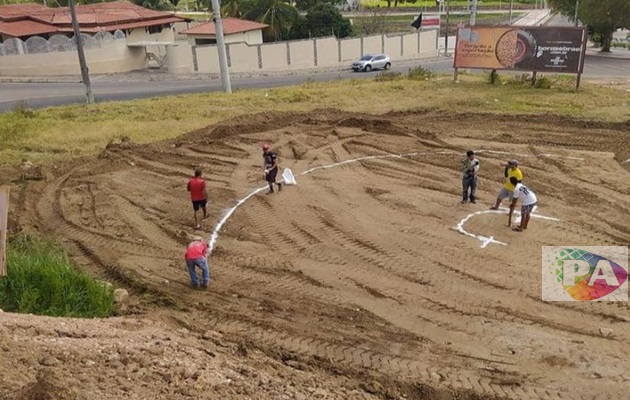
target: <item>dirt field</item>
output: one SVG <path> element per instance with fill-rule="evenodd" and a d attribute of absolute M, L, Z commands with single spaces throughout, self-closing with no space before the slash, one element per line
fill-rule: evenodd
<path fill-rule="evenodd" d="M 71 390 L 88 399 L 161 398 L 357 399 L 362 398 L 457 399 L 620 399 L 628 397 L 630 361 L 630 309 L 628 303 L 547 303 L 541 301 L 541 245 L 627 245 L 630 241 L 630 162 L 630 123 L 620 124 L 580 121 L 545 115 L 519 117 L 478 114 L 452 114 L 428 110 L 372 116 L 321 109 L 307 114 L 257 114 L 157 144 L 112 143 L 97 159 L 78 160 L 45 172 L 46 180 L 29 183 L 14 191 L 13 227 L 52 233 L 64 242 L 78 265 L 131 291 L 134 301 L 126 315 L 107 321 L 64 321 L 65 327 L 0 313 L 0 398 L 32 399 L 36 387 L 60 387 Z M 211 215 L 202 232 L 208 237 L 224 212 L 262 183 L 260 143 L 269 140 L 280 154 L 281 165 L 296 172 L 298 184 L 270 197 L 258 193 L 238 208 L 220 231 L 216 249 L 210 258 L 212 281 L 209 293 L 189 290 L 182 254 L 192 232 L 192 212 L 184 186 L 194 166 L 202 166 L 210 188 Z M 466 231 L 507 243 L 482 246 L 482 241 L 460 234 L 453 228 L 472 212 L 488 210 L 502 184 L 502 163 L 511 158 L 520 159 L 525 181 L 539 196 L 539 213 L 560 221 L 533 219 L 527 232 L 517 234 L 506 227 L 506 214 L 480 214 L 464 224 Z M 480 150 L 481 172 L 478 204 L 460 204 L 459 160 L 468 148 Z M 368 156 L 410 153 L 409 157 L 368 159 L 298 175 L 311 168 Z M 41 381 L 13 395 L 7 394 L 34 380 L 39 369 Z"/>

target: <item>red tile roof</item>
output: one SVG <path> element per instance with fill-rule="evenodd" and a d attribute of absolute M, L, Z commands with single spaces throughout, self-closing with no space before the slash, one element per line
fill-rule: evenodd
<path fill-rule="evenodd" d="M 87 5 L 80 5 L 76 7 L 78 21 L 82 32 L 96 32 L 100 30 L 130 29 L 134 28 L 186 21 L 186 19 L 176 16 L 172 13 L 150 10 L 126 1 L 117 1 L 108 3 L 99 3 Z M 25 28 L 20 32 L 27 36 L 41 34 L 42 25 L 54 26 L 60 31 L 71 31 L 72 24 L 69 8 L 65 7 L 57 8 L 51 8 L 36 4 L 21 4 L 15 5 L 0 6 L 0 21 L 30 21 L 36 24 L 21 24 Z M 25 30 L 30 26 L 40 28 L 29 31 Z"/>
<path fill-rule="evenodd" d="M 223 27 L 223 32 L 227 35 L 237 33 L 266 28 L 268 25 L 252 21 L 232 18 L 222 19 Z M 216 35 L 215 24 L 212 20 L 211 22 L 204 23 L 184 31 L 180 33 L 188 35 Z"/>
<path fill-rule="evenodd" d="M 0 34 L 12 37 L 22 37 L 43 34 L 48 34 L 57 32 L 58 28 L 51 25 L 29 20 L 21 20 L 19 21 L 0 21 Z"/>

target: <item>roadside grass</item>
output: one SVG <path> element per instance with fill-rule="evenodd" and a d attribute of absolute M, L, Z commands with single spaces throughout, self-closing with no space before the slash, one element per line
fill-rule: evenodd
<path fill-rule="evenodd" d="M 352 21 L 353 36 L 360 36 L 364 34 L 364 26 L 367 25 L 370 29 L 371 34 L 409 32 L 416 32 L 415 28 L 410 25 L 418 15 L 386 15 L 382 17 L 370 15 L 368 11 L 365 15 L 349 17 Z M 476 16 L 477 25 L 485 25 L 508 24 L 509 20 L 509 14 L 505 13 L 483 13 Z M 451 23 L 454 27 L 458 22 L 467 22 L 471 16 L 468 12 L 464 14 L 451 14 Z M 514 12 L 512 18 L 514 22 L 521 17 L 523 13 Z M 445 24 L 445 18 L 442 16 L 442 24 Z M 376 21 L 382 21 L 377 24 L 373 23 Z"/>
<path fill-rule="evenodd" d="M 436 7 L 436 0 L 416 0 L 415 2 L 411 1 L 398 1 L 398 8 L 427 8 Z M 504 9 L 509 9 L 510 0 L 486 0 L 478 2 L 478 6 L 493 7 Z M 386 0 L 361 0 L 361 6 L 368 8 L 375 8 L 373 7 L 387 8 L 388 4 Z M 450 0 L 450 7 L 468 7 L 470 2 L 467 0 Z M 535 1 L 537 0 L 514 0 L 513 5 L 531 5 L 534 9 Z M 395 10 L 394 5 L 394 0 L 391 0 L 391 5 L 390 9 Z"/>
<path fill-rule="evenodd" d="M 55 241 L 24 235 L 17 235 L 9 238 L 7 249 L 7 277 L 0 277 L 0 308 L 5 311 L 40 315 L 89 318 L 110 316 L 114 310 L 114 300 L 113 289 L 96 282 L 84 273 L 72 267 L 66 254 Z"/>
<path fill-rule="evenodd" d="M 90 106 L 78 105 L 35 110 L 20 109 L 0 115 L 0 165 L 17 165 L 23 156 L 36 163 L 51 163 L 74 157 L 99 154 L 110 140 L 126 137 L 137 143 L 147 143 L 176 137 L 187 132 L 238 116 L 246 119 L 248 114 L 278 111 L 307 111 L 319 108 L 331 108 L 353 112 L 383 113 L 387 111 L 432 108 L 456 112 L 482 112 L 512 114 L 537 113 L 555 113 L 586 119 L 613 121 L 624 121 L 630 119 L 630 93 L 585 83 L 579 92 L 574 91 L 574 76 L 553 78 L 550 89 L 536 89 L 516 75 L 501 74 L 500 84 L 490 86 L 484 74 L 467 74 L 462 70 L 458 83 L 454 83 L 451 75 L 442 74 L 419 80 L 416 76 L 393 80 L 352 79 L 321 83 L 310 80 L 301 85 L 271 89 L 236 90 L 230 95 L 220 92 L 162 97 L 121 102 L 106 102 Z"/>

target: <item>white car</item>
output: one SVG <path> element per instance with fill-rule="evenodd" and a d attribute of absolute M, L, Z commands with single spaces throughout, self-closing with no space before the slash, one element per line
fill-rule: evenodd
<path fill-rule="evenodd" d="M 374 54 L 370 55 L 365 55 L 360 59 L 352 64 L 352 67 L 355 72 L 360 71 L 370 72 L 373 69 L 383 69 L 388 70 L 391 66 L 391 62 L 389 56 L 385 54 Z"/>

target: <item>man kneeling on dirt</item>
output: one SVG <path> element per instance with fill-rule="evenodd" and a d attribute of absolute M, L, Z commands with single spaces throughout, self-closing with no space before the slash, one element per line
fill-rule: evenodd
<path fill-rule="evenodd" d="M 530 216 L 537 202 L 537 198 L 534 192 L 530 188 L 519 182 L 516 177 L 510 177 L 510 181 L 515 187 L 513 194 L 513 199 L 510 205 L 508 228 L 511 224 L 512 214 L 518 200 L 521 199 L 522 203 L 521 212 L 521 219 L 520 226 L 512 228 L 514 231 L 521 232 L 527 229 L 528 223 L 530 219 Z"/>
<path fill-rule="evenodd" d="M 208 288 L 210 280 L 209 268 L 206 257 L 207 255 L 208 245 L 203 240 L 201 236 L 194 236 L 193 241 L 188 246 L 185 254 L 185 258 L 191 281 L 191 288 Z M 202 271 L 202 279 L 201 286 L 197 274 L 196 267 L 199 267 Z"/>

